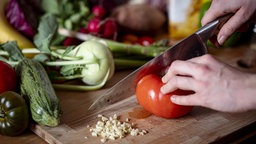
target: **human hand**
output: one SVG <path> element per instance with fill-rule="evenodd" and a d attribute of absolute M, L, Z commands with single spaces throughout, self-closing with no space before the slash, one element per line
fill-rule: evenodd
<path fill-rule="evenodd" d="M 217 37 L 218 43 L 222 45 L 228 38 L 233 33 L 239 29 L 241 30 L 239 31 L 243 31 L 248 28 L 249 25 L 248 25 L 250 21 L 256 21 L 256 0 L 212 0 L 212 3 L 210 7 L 202 19 L 201 23 L 204 25 L 214 20 L 219 17 L 229 13 L 234 13 L 234 14 L 223 26 L 219 32 L 218 36 Z"/>
<path fill-rule="evenodd" d="M 162 80 L 165 85 L 161 88 L 161 92 L 165 94 L 173 91 L 176 89 L 191 90 L 196 93 L 190 95 L 184 96 L 172 96 L 171 99 L 174 103 L 181 105 L 188 105 L 201 106 L 209 108 L 220 111 L 229 112 L 238 112 L 245 111 L 256 108 L 256 75 L 239 71 L 236 69 L 217 60 L 211 55 L 208 54 L 203 56 L 198 57 L 185 61 L 178 60 L 173 62 L 168 70 L 168 72 L 163 76 Z"/>

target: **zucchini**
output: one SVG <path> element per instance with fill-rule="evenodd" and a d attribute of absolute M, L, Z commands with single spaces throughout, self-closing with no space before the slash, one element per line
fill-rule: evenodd
<path fill-rule="evenodd" d="M 32 119 L 39 124 L 52 127 L 59 125 L 60 121 L 60 115 L 59 100 L 54 90 L 51 82 L 43 66 L 38 62 L 34 60 L 26 58 L 24 58 L 18 64 L 16 69 L 20 79 L 20 87 L 21 95 L 25 97 L 29 103 Z"/>

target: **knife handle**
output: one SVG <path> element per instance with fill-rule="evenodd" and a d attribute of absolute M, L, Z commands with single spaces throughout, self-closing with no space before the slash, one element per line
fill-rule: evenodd
<path fill-rule="evenodd" d="M 215 28 L 215 29 L 212 34 L 212 35 L 209 39 L 216 47 L 220 47 L 221 46 L 218 42 L 217 40 L 217 36 L 220 30 L 223 26 L 233 15 L 234 14 L 227 14 L 227 15 L 220 17 L 216 20 L 217 22 Z"/>

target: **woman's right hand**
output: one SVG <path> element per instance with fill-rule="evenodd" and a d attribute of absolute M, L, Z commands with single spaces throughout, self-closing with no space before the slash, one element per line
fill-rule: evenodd
<path fill-rule="evenodd" d="M 243 72 L 220 61 L 211 55 L 207 54 L 202 56 L 190 59 L 186 61 L 177 60 L 173 62 L 165 75 L 163 76 L 162 81 L 164 84 L 161 89 L 161 93 L 165 94 L 169 93 L 177 89 L 187 90 L 196 92 L 190 95 L 182 96 L 177 96 L 173 95 L 171 98 L 172 102 L 179 105 L 196 106 L 201 106 L 213 109 L 218 111 L 229 112 L 241 112 L 256 109 L 256 74 L 247 73 Z"/>

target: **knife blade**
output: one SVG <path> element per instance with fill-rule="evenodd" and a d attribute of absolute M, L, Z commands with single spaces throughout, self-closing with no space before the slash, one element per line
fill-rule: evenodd
<path fill-rule="evenodd" d="M 203 55 L 207 53 L 207 47 L 205 43 L 209 39 L 215 37 L 218 32 L 222 26 L 232 15 L 226 15 L 226 16 L 219 18 L 216 20 L 207 24 L 193 34 L 184 39 L 175 45 L 169 48 L 164 52 L 158 56 L 154 58 L 131 73 L 123 79 L 116 84 L 97 99 L 95 100 L 89 108 L 90 111 L 94 111 L 98 109 L 102 108 L 115 103 L 133 95 L 134 95 L 137 82 L 145 75 L 154 73 L 155 74 L 163 75 L 172 62 L 176 60 L 187 60 L 191 58 L 196 57 Z M 216 40 L 212 39 L 216 44 Z"/>

